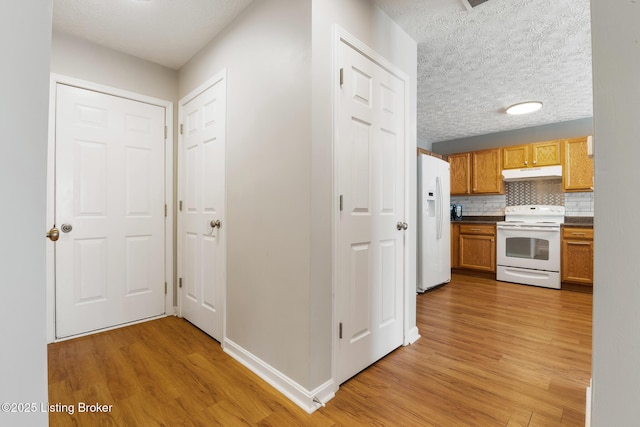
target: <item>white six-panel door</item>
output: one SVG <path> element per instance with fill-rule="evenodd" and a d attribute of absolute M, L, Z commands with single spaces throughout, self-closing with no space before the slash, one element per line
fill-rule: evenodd
<path fill-rule="evenodd" d="M 165 237 L 164 232 L 165 210 L 165 109 L 158 106 L 57 83 L 56 89 L 55 166 L 55 220 L 62 233 L 55 244 L 55 333 L 58 339 L 144 319 L 165 313 Z"/>
<path fill-rule="evenodd" d="M 226 274 L 225 157 L 226 81 L 223 72 L 180 101 L 181 136 L 179 169 L 179 224 L 178 271 L 181 287 L 179 291 L 182 316 L 217 340 L 222 342 L 224 326 L 224 302 Z"/>
<path fill-rule="evenodd" d="M 340 334 L 337 362 L 337 375 L 339 384 L 403 344 L 404 230 L 405 212 L 405 139 L 404 82 L 341 40 L 338 50 L 342 81 L 338 103 L 338 126 L 336 143 L 337 185 L 341 207 L 338 223 L 338 315 Z"/>

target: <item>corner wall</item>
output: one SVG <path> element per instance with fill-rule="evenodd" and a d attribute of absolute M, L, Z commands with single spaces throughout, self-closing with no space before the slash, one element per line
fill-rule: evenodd
<path fill-rule="evenodd" d="M 314 387 L 310 380 L 309 365 L 310 249 L 311 87 L 311 0 L 262 0 L 254 2 L 180 70 L 179 93 L 183 97 L 213 74 L 226 67 L 227 73 L 227 238 L 228 246 L 226 321 L 226 338 L 236 351 L 246 352 L 246 359 L 257 358 L 257 364 L 265 363 L 307 389 Z"/>
<path fill-rule="evenodd" d="M 4 303 L 0 315 L 0 335 L 2 342 L 0 353 L 0 403 L 35 403 L 38 409 L 33 413 L 10 413 L 0 410 L 0 426 L 48 426 L 48 414 L 40 411 L 40 405 L 47 402 L 48 389 L 47 366 L 45 286 L 45 250 L 49 241 L 44 236 L 51 224 L 45 223 L 46 193 L 49 74 L 52 4 L 51 0 L 0 2 L 0 50 L 4 67 L 0 67 L 0 127 L 3 131 L 0 146 L 0 193 L 4 199 L 0 219 L 3 226 L 3 237 L 0 246 L 0 272 L 2 279 L 2 299 Z"/>
<path fill-rule="evenodd" d="M 411 80 L 409 151 L 416 152 L 416 79 L 417 57 L 416 43 L 368 0 L 265 0 L 251 4 L 238 18 L 180 70 L 179 97 L 183 96 L 220 69 L 226 68 L 228 77 L 227 134 L 228 185 L 227 189 L 228 239 L 227 310 L 226 338 L 234 345 L 273 368 L 309 391 L 325 391 L 332 378 L 333 336 L 332 213 L 335 206 L 333 198 L 332 67 L 334 22 L 346 29 L 408 74 Z M 407 323 L 415 325 L 415 263 L 408 273 L 414 291 L 409 296 L 411 317 Z M 416 165 L 411 161 L 409 178 L 410 194 L 415 194 Z M 408 222 L 416 224 L 415 202 L 411 196 Z M 410 253 L 415 253 L 415 233 L 409 233 Z"/>
<path fill-rule="evenodd" d="M 640 203 L 637 196 L 640 171 L 637 161 L 640 157 L 640 86 L 638 80 L 640 66 L 640 3 L 632 1 L 613 2 L 591 0 L 594 95 L 594 148 L 596 197 L 595 202 L 595 262 L 593 296 L 592 426 L 636 426 L 640 417 L 640 269 L 637 261 L 640 254 L 640 223 L 636 218 Z"/>

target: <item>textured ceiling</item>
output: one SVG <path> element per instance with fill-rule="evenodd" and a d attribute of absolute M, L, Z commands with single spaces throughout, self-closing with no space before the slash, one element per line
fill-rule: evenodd
<path fill-rule="evenodd" d="M 462 0 L 374 0 L 377 4 L 418 42 L 418 139 L 425 142 L 435 142 L 592 117 L 591 38 L 590 33 L 590 0 L 491 0 L 468 11 Z M 511 104 L 537 99 L 545 104 L 537 113 L 520 116 L 507 116 L 503 110 Z"/>
<path fill-rule="evenodd" d="M 491 0 L 469 10 L 465 0 L 373 0 L 418 42 L 418 139 L 423 142 L 435 142 L 592 117 L 592 90 L 589 0 Z M 54 0 L 54 29 L 172 68 L 177 70 L 254 0 Z M 545 104 L 541 111 L 525 116 L 508 116 L 503 112 L 508 105 L 527 100 L 540 100 Z"/>
<path fill-rule="evenodd" d="M 104 46 L 175 69 L 179 68 L 211 40 L 243 10 L 254 0 L 53 0 L 53 26 L 54 30 L 70 34 L 97 44 Z"/>

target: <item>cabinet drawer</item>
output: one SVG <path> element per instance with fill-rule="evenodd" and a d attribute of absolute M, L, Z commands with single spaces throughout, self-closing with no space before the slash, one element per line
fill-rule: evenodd
<path fill-rule="evenodd" d="M 573 228 L 565 227 L 563 229 L 563 233 L 562 237 L 565 239 L 593 239 L 593 228 Z"/>
<path fill-rule="evenodd" d="M 480 225 L 464 224 L 460 224 L 460 234 L 483 235 L 495 235 L 495 225 Z"/>

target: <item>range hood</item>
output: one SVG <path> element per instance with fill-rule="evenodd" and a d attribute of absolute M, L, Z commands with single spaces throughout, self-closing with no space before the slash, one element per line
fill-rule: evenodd
<path fill-rule="evenodd" d="M 531 180 L 554 179 L 562 178 L 562 166 L 558 165 L 554 166 L 536 167 L 520 169 L 507 169 L 502 171 L 502 174 L 504 181 L 516 181 Z"/>

